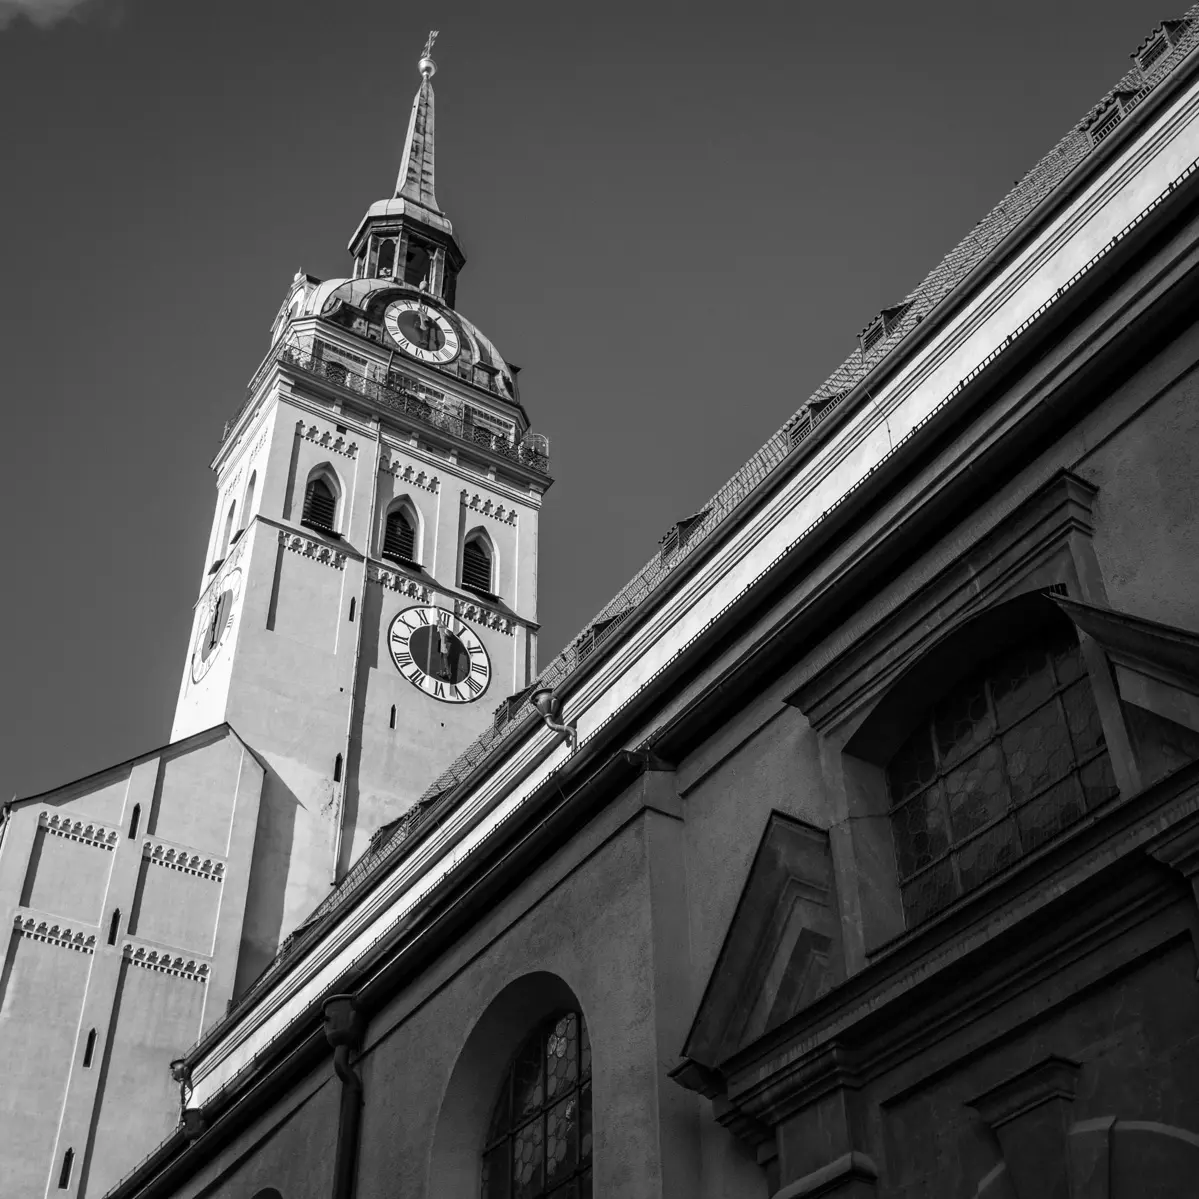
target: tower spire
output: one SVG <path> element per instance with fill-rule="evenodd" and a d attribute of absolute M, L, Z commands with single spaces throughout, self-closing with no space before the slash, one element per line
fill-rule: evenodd
<path fill-rule="evenodd" d="M 396 185 L 396 197 L 410 200 L 434 212 L 440 213 L 434 193 L 434 95 L 430 80 L 438 67 L 430 55 L 439 31 L 431 30 L 418 65 L 422 81 L 414 99 Z"/>

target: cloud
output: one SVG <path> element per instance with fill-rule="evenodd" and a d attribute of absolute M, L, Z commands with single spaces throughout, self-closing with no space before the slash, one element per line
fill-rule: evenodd
<path fill-rule="evenodd" d="M 16 20 L 23 18 L 40 28 L 47 28 L 93 4 L 95 0 L 0 0 L 0 31 Z"/>

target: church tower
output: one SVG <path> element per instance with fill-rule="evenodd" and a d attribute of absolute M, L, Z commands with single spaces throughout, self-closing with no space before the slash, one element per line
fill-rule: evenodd
<path fill-rule="evenodd" d="M 272 345 L 212 464 L 217 480 L 216 507 L 173 726 L 172 741 L 228 721 L 267 769 L 247 903 L 239 986 L 271 958 L 280 940 L 323 899 L 380 826 L 404 813 L 445 766 L 491 722 L 496 706 L 536 673 L 538 512 L 549 479 L 546 441 L 531 432 L 513 368 L 456 308 L 457 281 L 466 259 L 434 191 L 435 129 L 432 36 L 424 54 L 393 196 L 371 205 L 349 242 L 351 276 L 323 281 L 298 272 L 272 328 Z"/>

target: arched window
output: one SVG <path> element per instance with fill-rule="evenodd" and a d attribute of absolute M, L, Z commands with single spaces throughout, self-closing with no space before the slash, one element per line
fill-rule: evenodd
<path fill-rule="evenodd" d="M 84 1055 L 82 1064 L 84 1068 L 91 1068 L 93 1060 L 97 1036 L 97 1032 L 95 1028 L 90 1029 L 86 1039 Z"/>
<path fill-rule="evenodd" d="M 1022 644 L 1004 650 L 954 686 L 924 714 L 886 767 L 890 814 L 905 915 L 909 928 L 937 912 L 1111 797 L 1117 790 L 1096 705 L 1076 638 L 1069 627 L 1055 624 Z"/>
<path fill-rule="evenodd" d="M 591 1054 L 586 1026 L 579 1012 L 573 1011 L 547 1018 L 521 1046 L 505 1074 L 492 1115 L 482 1156 L 481 1199 L 539 1199 L 552 1196 L 556 1199 L 592 1199 Z"/>
<path fill-rule="evenodd" d="M 306 488 L 301 523 L 306 526 L 320 531 L 333 532 L 336 527 L 337 501 L 335 493 L 327 478 L 323 475 L 318 474 L 311 479 Z"/>
<path fill-rule="evenodd" d="M 65 1152 L 60 1171 L 58 1182 L 58 1189 L 63 1190 L 69 1189 L 73 1165 L 74 1155 L 73 1148 L 68 1148 Z"/>
<path fill-rule="evenodd" d="M 394 271 L 395 254 L 396 246 L 393 240 L 383 240 L 379 246 L 376 272 L 376 276 L 382 278 L 391 278 Z"/>
<path fill-rule="evenodd" d="M 256 488 L 256 471 L 251 474 L 246 490 L 242 505 L 241 528 L 245 528 L 253 515 L 253 506 Z"/>
<path fill-rule="evenodd" d="M 416 564 L 416 531 L 415 522 L 410 512 L 404 507 L 397 507 L 387 514 L 384 533 L 383 556 L 396 560 Z"/>
<path fill-rule="evenodd" d="M 107 941 L 108 946 L 116 943 L 119 932 L 121 915 L 119 907 L 113 911 L 110 920 Z"/>
<path fill-rule="evenodd" d="M 333 782 L 340 782 L 342 777 L 343 761 L 343 757 L 340 753 L 335 756 L 333 775 Z"/>
<path fill-rule="evenodd" d="M 136 838 L 139 826 L 141 809 L 139 804 L 135 804 L 132 811 L 128 836 L 131 839 Z"/>
<path fill-rule="evenodd" d="M 397 713 L 396 705 L 392 704 L 390 710 L 390 714 L 389 725 L 390 729 L 396 729 Z"/>
<path fill-rule="evenodd" d="M 490 544 L 484 534 L 479 533 L 468 536 L 463 548 L 462 571 L 462 586 L 489 594 L 493 593 L 493 552 Z"/>
<path fill-rule="evenodd" d="M 431 256 L 431 247 L 415 239 L 410 238 L 407 244 L 405 258 L 403 282 L 410 285 L 419 286 L 427 282 L 430 268 Z"/>
<path fill-rule="evenodd" d="M 236 501 L 232 501 L 229 506 L 226 519 L 224 526 L 218 557 L 223 559 L 227 554 L 233 531 L 233 526 L 236 510 Z"/>

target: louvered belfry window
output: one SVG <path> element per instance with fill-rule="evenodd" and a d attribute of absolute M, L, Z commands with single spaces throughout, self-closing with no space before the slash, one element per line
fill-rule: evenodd
<path fill-rule="evenodd" d="M 393 559 L 415 563 L 415 529 L 407 514 L 402 509 L 390 512 L 386 520 L 383 550 L 383 555 Z"/>
<path fill-rule="evenodd" d="M 479 538 L 473 538 L 465 544 L 463 552 L 462 582 L 465 587 L 488 593 L 492 592 L 492 561 L 489 549 Z"/>
<path fill-rule="evenodd" d="M 1118 793 L 1100 720 L 1076 637 L 1064 628 L 998 655 L 932 705 L 887 767 L 893 833 L 904 909 L 909 927 L 918 924 L 1051 838 Z"/>
<path fill-rule="evenodd" d="M 330 485 L 322 478 L 318 477 L 310 481 L 306 490 L 301 524 L 311 528 L 330 532 L 334 530 L 336 515 L 336 500 Z"/>

